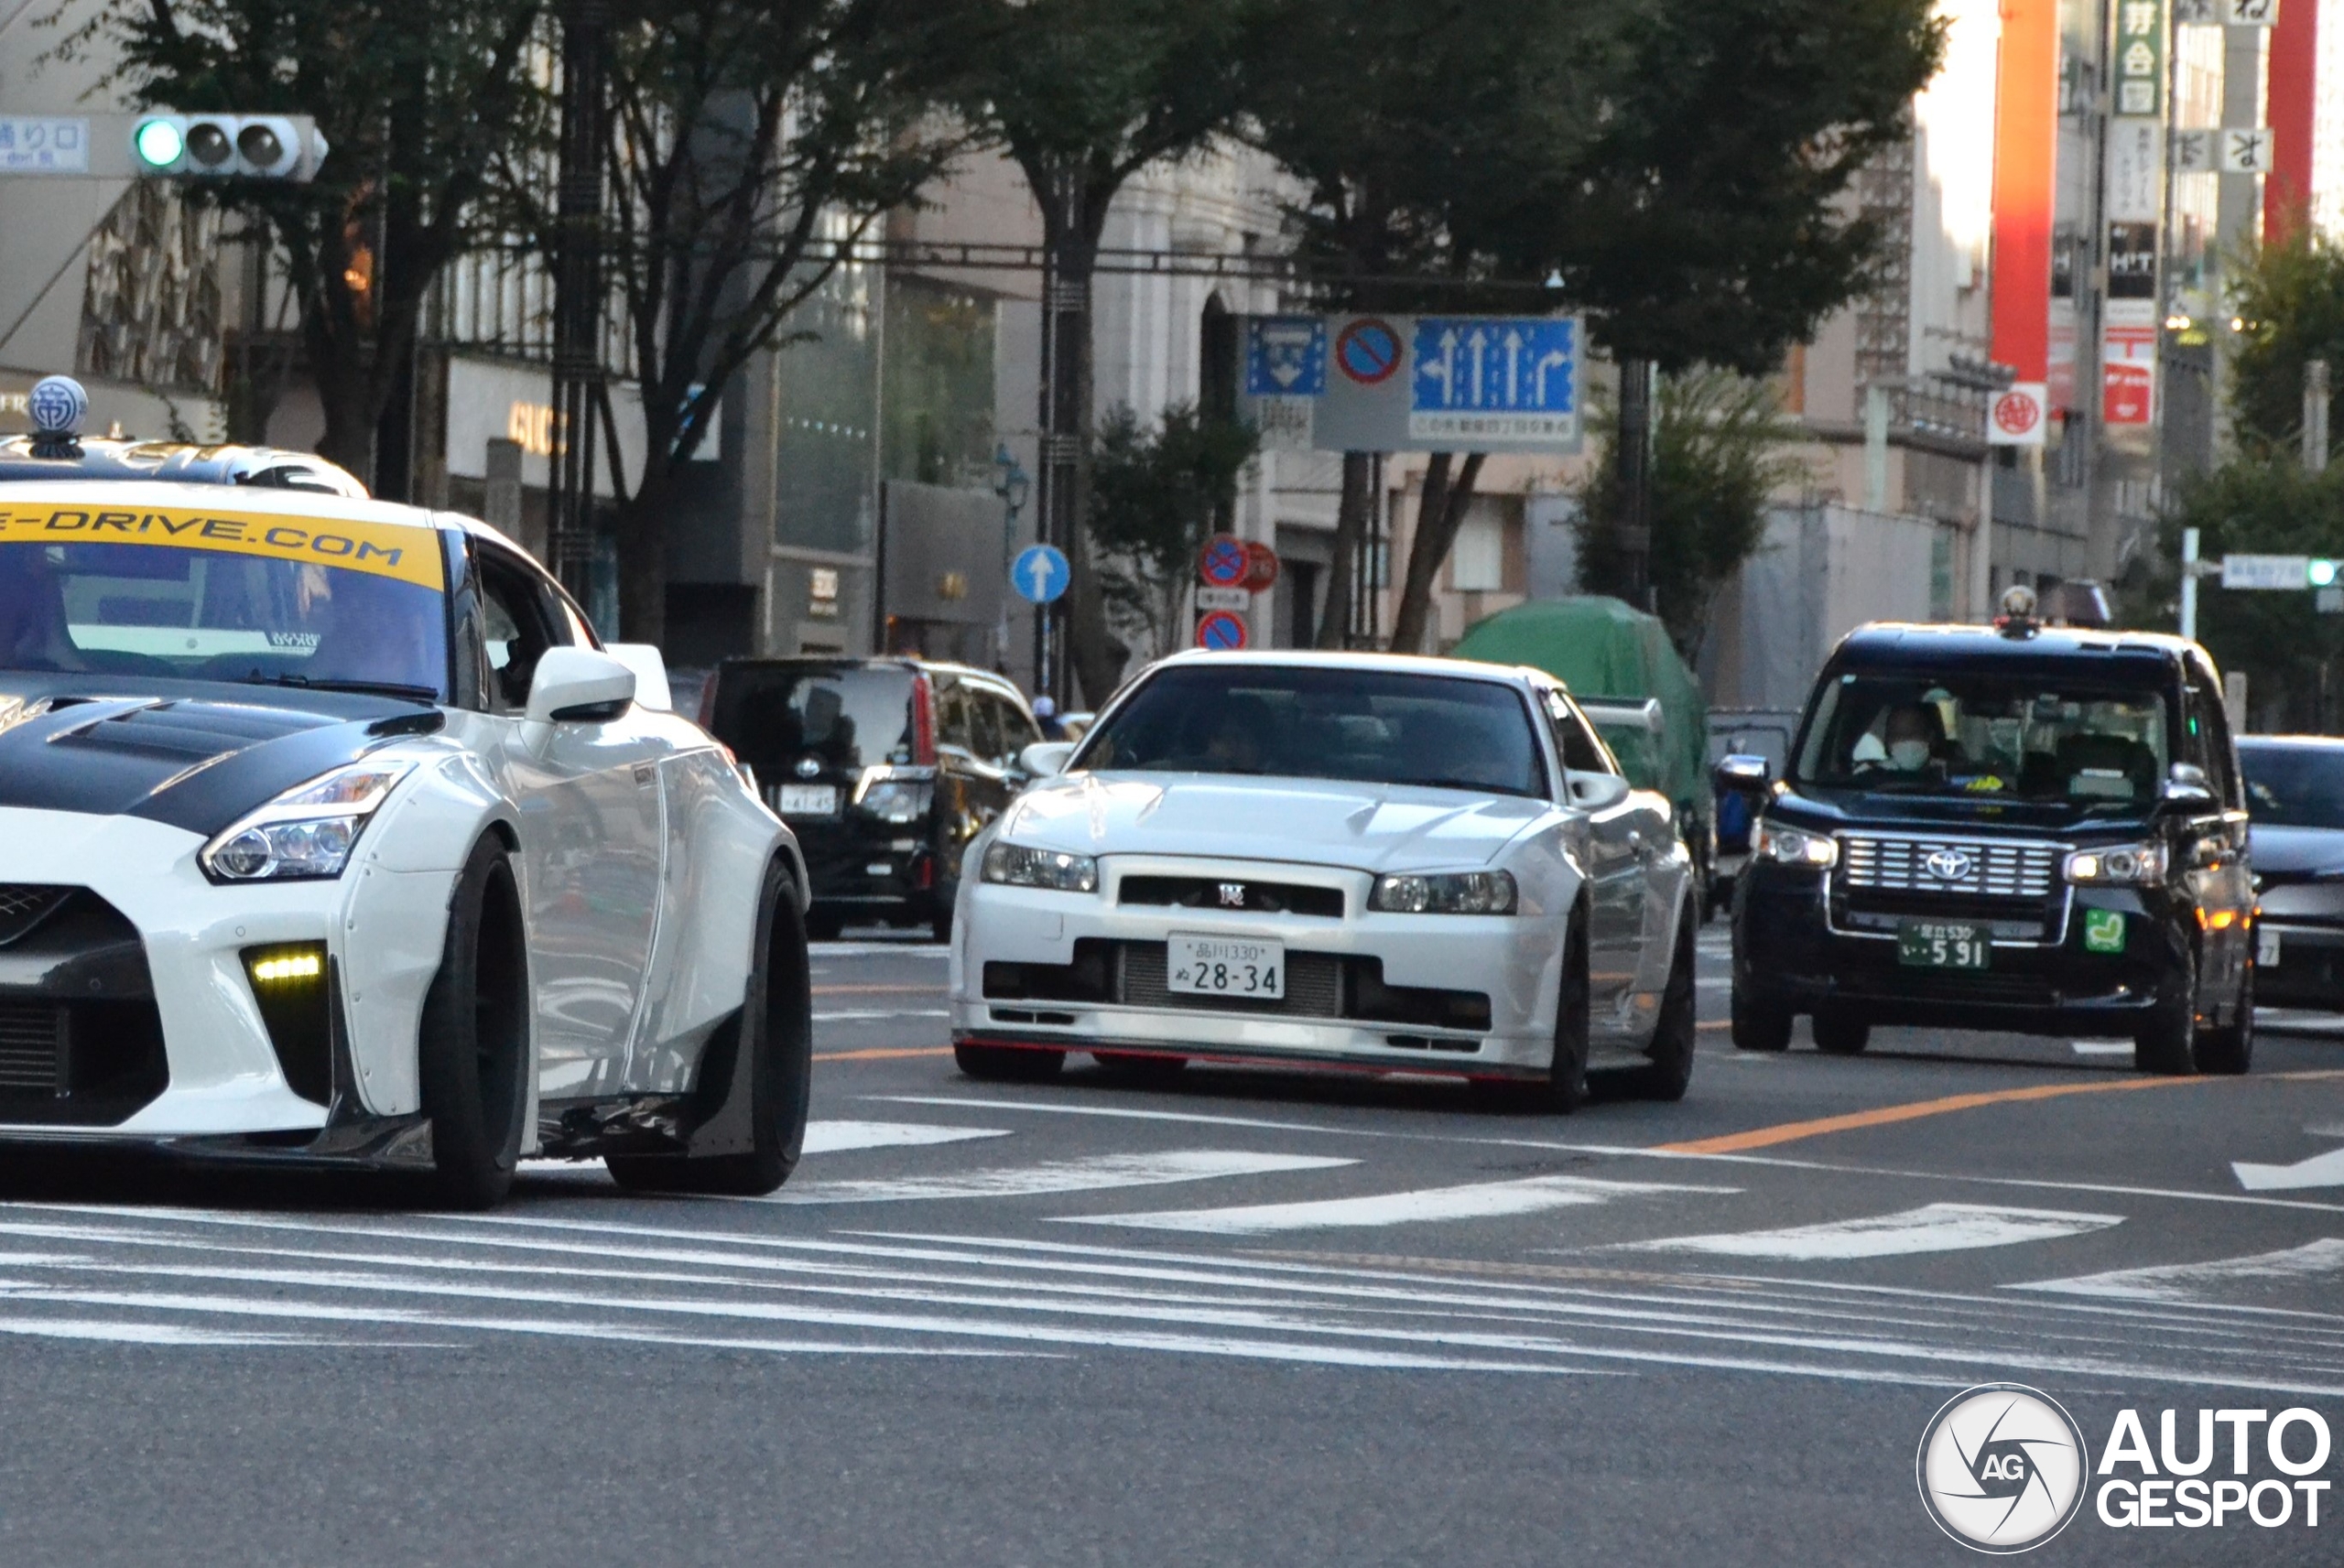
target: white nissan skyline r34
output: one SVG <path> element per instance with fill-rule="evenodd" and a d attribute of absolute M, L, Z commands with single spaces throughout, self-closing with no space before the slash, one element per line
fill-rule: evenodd
<path fill-rule="evenodd" d="M 606 649 L 554 579 L 491 528 L 465 519 L 261 479 L 226 484 L 39 479 L 38 449 L 11 457 L 0 491 L 0 1140 L 142 1144 L 173 1152 L 418 1170 L 449 1204 L 494 1203 L 524 1155 L 602 1156 L 628 1186 L 756 1194 L 783 1182 L 802 1144 L 810 1062 L 801 866 L 794 840 L 707 733 L 671 712 L 655 650 Z M 66 476 L 100 465 L 73 448 L 56 467 Z M 140 460 L 136 447 L 107 458 L 115 473 Z"/>
<path fill-rule="evenodd" d="M 1567 690 L 1543 672 L 1447 660 L 1372 654 L 1191 653 L 1159 662 L 1126 688 L 1078 744 L 1029 747 L 1026 768 L 1042 775 L 972 846 L 961 885 L 950 971 L 952 1032 L 961 1069 L 978 1077 L 1037 1078 L 1056 1073 L 1071 1049 L 1134 1076 L 1173 1071 L 1190 1059 L 1308 1063 L 1462 1075 L 1509 1098 L 1567 1111 L 1585 1097 L 1589 1068 L 1625 1068 L 1633 1093 L 1676 1100 L 1689 1083 L 1696 1038 L 1691 863 L 1662 796 L 1634 790 Z"/>

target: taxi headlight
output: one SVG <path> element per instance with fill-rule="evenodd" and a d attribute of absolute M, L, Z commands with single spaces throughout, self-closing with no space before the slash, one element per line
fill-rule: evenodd
<path fill-rule="evenodd" d="M 1369 902 L 1370 910 L 1391 913 L 1475 914 L 1511 914 L 1517 909 L 1517 888 L 1514 878 L 1504 871 L 1458 873 L 1380 875 L 1375 881 Z"/>
<path fill-rule="evenodd" d="M 1762 821 L 1756 833 L 1755 852 L 1761 857 L 1785 865 L 1820 870 L 1831 868 L 1838 859 L 1838 843 L 1830 837 Z"/>
<path fill-rule="evenodd" d="M 988 847 L 982 862 L 982 880 L 986 882 L 1086 893 L 1095 892 L 1098 886 L 1097 863 L 1095 858 L 996 842 Z"/>
<path fill-rule="evenodd" d="M 229 827 L 199 851 L 199 865 L 214 882 L 334 879 L 341 875 L 365 825 L 397 784 L 414 768 L 412 762 L 366 762 L 349 764 L 297 786 Z"/>
<path fill-rule="evenodd" d="M 2167 869 L 2166 849 L 2161 842 L 2143 842 L 2075 851 L 2065 861 L 2066 881 L 2077 885 L 2154 885 L 2164 882 Z"/>

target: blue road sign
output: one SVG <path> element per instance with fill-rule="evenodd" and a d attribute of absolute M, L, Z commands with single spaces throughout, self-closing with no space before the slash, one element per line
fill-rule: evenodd
<path fill-rule="evenodd" d="M 1053 602 L 1065 593 L 1070 579 L 1070 566 L 1065 554 L 1053 546 L 1039 543 L 1022 551 L 1014 560 L 1010 575 L 1013 589 L 1025 600 L 1037 604 Z"/>
<path fill-rule="evenodd" d="M 1327 339 L 1326 320 L 1321 317 L 1280 316 L 1250 318 L 1246 322 L 1246 395 L 1250 396 L 1319 396 L 1326 388 Z"/>
<path fill-rule="evenodd" d="M 1197 646 L 1202 649 L 1220 651 L 1243 650 L 1248 643 L 1248 632 L 1245 622 L 1238 614 L 1226 611 L 1213 611 L 1202 617 L 1198 625 L 1196 639 Z"/>
<path fill-rule="evenodd" d="M 1243 582 L 1250 567 L 1249 554 L 1243 542 L 1233 535 L 1224 533 L 1212 535 L 1201 549 L 1199 557 L 1199 576 L 1206 584 L 1215 587 L 1234 587 Z"/>
<path fill-rule="evenodd" d="M 1568 318 L 1423 318 L 1415 322 L 1409 426 L 1411 437 L 1530 437 L 1577 433 L 1578 321 Z"/>
<path fill-rule="evenodd" d="M 1346 376 L 1363 386 L 1377 385 L 1389 379 L 1397 368 L 1401 356 L 1401 343 L 1394 328 L 1385 321 L 1371 317 L 1351 322 L 1340 333 L 1336 345 L 1336 356 Z"/>

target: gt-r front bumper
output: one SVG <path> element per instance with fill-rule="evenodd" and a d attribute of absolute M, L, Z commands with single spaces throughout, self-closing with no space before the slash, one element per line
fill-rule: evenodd
<path fill-rule="evenodd" d="M 8 924 L 0 900 L 0 1140 L 92 1140 L 401 1164 L 429 1152 L 414 1067 L 422 999 L 440 968 L 450 879 L 447 872 L 386 870 L 362 841 L 352 870 L 337 880 L 214 886 L 196 865 L 200 837 L 140 817 L 0 808 L 0 895 L 49 898 L 38 890 L 75 890 L 28 928 Z M 297 1006 L 258 996 L 254 964 L 277 952 L 301 956 L 287 985 Z"/>
<path fill-rule="evenodd" d="M 1494 1077 L 1537 1076 L 1551 1067 L 1566 917 L 1416 915 L 1369 912 L 1370 873 L 1322 866 L 1181 857 L 1112 856 L 1101 859 L 1100 892 L 1081 894 L 988 883 L 964 875 L 950 958 L 950 1021 L 955 1042 L 1069 1050 L 1122 1050 L 1210 1059 L 1302 1062 Z M 1166 988 L 1166 944 L 1174 933 L 1280 941 L 1286 951 L 1286 997 L 1275 1002 L 1175 996 Z M 1125 884 L 1141 877 L 1211 884 L 1228 881 L 1340 892 L 1341 913 L 1316 914 L 1125 902 Z"/>

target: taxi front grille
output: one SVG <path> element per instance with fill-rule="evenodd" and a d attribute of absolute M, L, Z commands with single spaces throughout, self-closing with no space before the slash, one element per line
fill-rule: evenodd
<path fill-rule="evenodd" d="M 2048 900 L 2056 887 L 2065 846 L 2043 841 L 1974 839 L 1948 837 L 1844 834 L 1839 837 L 1839 884 L 1844 891 L 1873 891 L 1936 896 L 2018 900 Z"/>

